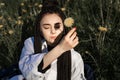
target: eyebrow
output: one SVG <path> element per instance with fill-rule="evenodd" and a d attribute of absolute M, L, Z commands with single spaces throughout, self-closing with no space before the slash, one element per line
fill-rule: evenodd
<path fill-rule="evenodd" d="M 45 25 L 51 25 L 46 23 L 44 25 L 43 23 L 43 27 Z"/>
<path fill-rule="evenodd" d="M 62 23 L 59 22 L 55 23 L 56 26 L 56 24 L 60 24 Z M 44 25 L 43 23 L 43 27 L 45 25 L 51 25 L 46 23 Z"/>
<path fill-rule="evenodd" d="M 59 22 L 55 23 L 56 26 L 56 24 L 60 24 L 62 23 Z"/>

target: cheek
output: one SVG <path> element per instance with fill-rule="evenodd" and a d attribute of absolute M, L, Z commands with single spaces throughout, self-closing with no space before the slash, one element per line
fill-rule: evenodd
<path fill-rule="evenodd" d="M 60 33 L 63 32 L 64 28 L 65 27 L 61 27 L 59 31 Z"/>
<path fill-rule="evenodd" d="M 48 31 L 41 29 L 41 33 L 40 36 L 41 34 L 43 38 L 44 38 L 48 37 L 49 33 Z"/>
<path fill-rule="evenodd" d="M 47 31 L 42 31 L 42 34 L 44 38 L 49 36 L 49 32 Z"/>
<path fill-rule="evenodd" d="M 63 28 L 62 28 L 58 30 L 57 31 L 57 36 L 63 32 Z"/>

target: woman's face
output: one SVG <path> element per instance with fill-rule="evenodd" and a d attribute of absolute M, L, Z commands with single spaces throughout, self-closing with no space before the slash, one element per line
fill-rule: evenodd
<path fill-rule="evenodd" d="M 61 18 L 56 14 L 46 14 L 42 19 L 40 23 L 40 29 L 44 38 L 45 38 L 48 44 L 48 45 L 52 45 L 55 41 L 55 40 L 58 36 L 63 30 L 64 26 L 63 28 L 63 23 Z"/>

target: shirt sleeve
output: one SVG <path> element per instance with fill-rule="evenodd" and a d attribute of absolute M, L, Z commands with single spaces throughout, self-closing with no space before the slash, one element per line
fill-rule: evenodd
<path fill-rule="evenodd" d="M 44 76 L 44 74 L 38 71 L 38 66 L 41 62 L 45 54 L 46 53 L 40 53 L 42 54 L 37 53 L 39 54 L 34 54 L 34 51 L 32 38 L 27 38 L 29 39 L 25 40 L 23 49 L 22 50 L 19 62 L 19 67 L 22 73 L 25 78 L 25 79 L 30 80 L 43 80 Z"/>
<path fill-rule="evenodd" d="M 82 58 L 80 54 L 78 53 L 73 57 L 73 61 L 72 72 L 72 79 L 70 80 L 86 80 L 84 76 L 84 66 Z"/>
<path fill-rule="evenodd" d="M 49 65 L 44 69 L 42 69 L 43 65 L 43 59 L 40 64 L 38 66 L 38 71 L 44 73 L 52 66 L 50 65 Z"/>

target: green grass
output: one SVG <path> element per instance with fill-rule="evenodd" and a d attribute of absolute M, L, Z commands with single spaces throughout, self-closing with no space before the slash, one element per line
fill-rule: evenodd
<path fill-rule="evenodd" d="M 63 0 L 59 1 L 61 8 L 65 8 L 64 14 L 65 13 L 67 17 L 71 16 L 75 20 L 75 24 L 73 25 L 77 27 L 77 30 L 80 41 L 80 43 L 75 49 L 81 54 L 83 58 L 85 63 L 89 64 L 94 70 L 95 75 L 97 80 L 101 79 L 102 80 L 117 80 L 119 79 L 120 71 L 119 66 L 120 68 L 120 62 L 119 64 L 120 58 L 120 49 L 119 51 L 120 45 L 120 18 L 119 20 L 120 14 L 120 0 Z M 29 36 L 33 36 L 33 31 L 35 16 L 40 12 L 41 6 L 41 1 L 39 0 L 1 0 L 0 3 L 0 69 L 6 68 L 12 65 L 13 64 L 18 62 L 20 54 L 23 41 Z M 100 26 L 106 29 L 107 31 L 100 29 L 99 30 Z"/>

